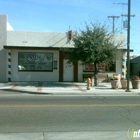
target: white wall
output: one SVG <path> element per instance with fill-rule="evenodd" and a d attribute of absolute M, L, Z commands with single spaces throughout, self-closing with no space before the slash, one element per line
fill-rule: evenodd
<path fill-rule="evenodd" d="M 39 50 L 33 50 L 35 51 L 31 50 L 27 51 L 28 50 L 13 50 L 15 49 L 11 50 L 11 81 L 59 81 L 59 62 L 58 63 L 58 67 L 57 67 L 58 69 L 53 69 L 53 71 L 51 72 L 28 72 L 18 71 L 18 52 L 49 52 L 53 53 L 53 57 L 57 59 L 57 61 L 59 61 L 59 55 L 59 51 L 53 50 L 54 51 L 50 50 L 46 51 L 42 50 L 43 51 Z"/>
<path fill-rule="evenodd" d="M 116 72 L 118 75 L 119 73 L 121 77 L 122 71 L 122 61 L 123 55 L 123 51 L 119 50 L 118 51 L 117 54 L 118 52 L 118 57 L 116 61 Z"/>
<path fill-rule="evenodd" d="M 7 19 L 5 15 L 0 15 L 0 81 L 6 81 L 7 68 L 6 70 L 7 66 L 8 67 L 6 63 L 7 62 L 6 51 L 7 50 L 3 49 L 3 45 L 6 45 L 6 40 L 7 36 L 6 27 Z"/>

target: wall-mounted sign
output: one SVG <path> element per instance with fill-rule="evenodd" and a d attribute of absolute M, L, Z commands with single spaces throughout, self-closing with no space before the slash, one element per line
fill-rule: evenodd
<path fill-rule="evenodd" d="M 18 70 L 21 71 L 19 70 L 24 71 L 52 71 L 53 69 L 53 53 L 37 52 L 19 52 L 18 55 Z"/>

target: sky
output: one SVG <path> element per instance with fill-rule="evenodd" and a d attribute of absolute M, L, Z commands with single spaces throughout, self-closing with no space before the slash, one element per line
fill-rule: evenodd
<path fill-rule="evenodd" d="M 78 29 L 83 27 L 85 22 L 90 22 L 90 21 L 94 22 L 99 21 L 100 23 L 104 23 L 108 25 L 109 25 L 109 30 L 112 31 L 113 23 L 113 16 L 118 17 L 120 18 L 114 18 L 114 25 L 117 30 L 117 33 L 125 33 L 127 36 L 127 29 L 123 27 L 123 21 L 127 20 L 127 17 L 120 15 L 127 15 L 128 13 L 128 0 L 0 0 L 0 14 L 2 14 L 7 15 L 8 21 L 13 28 L 15 30 L 26 31 L 30 31 L 53 32 L 65 32 L 69 30 L 70 29 L 74 31 Z M 139 28 L 140 22 L 140 0 L 131 0 L 131 18 L 130 27 L 131 25 L 130 32 L 130 49 L 132 49 L 135 51 L 132 53 L 129 54 L 131 55 L 140 55 L 140 26 Z M 132 16 L 135 15 L 135 17 Z"/>

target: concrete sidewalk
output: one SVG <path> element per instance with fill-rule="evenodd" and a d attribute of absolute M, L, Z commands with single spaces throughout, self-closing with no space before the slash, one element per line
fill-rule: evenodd
<path fill-rule="evenodd" d="M 113 95 L 140 95 L 140 89 L 132 89 L 131 82 L 130 85 L 130 91 L 132 92 L 126 92 L 126 90 L 121 88 L 121 84 L 120 84 L 118 89 L 113 89 L 111 88 L 111 84 L 110 82 L 106 83 L 102 82 L 96 87 L 94 86 L 89 90 L 87 90 L 87 85 L 86 83 L 74 82 L 10 82 L 8 83 L 0 83 L 0 89 L 3 90 L 18 91 L 22 93 L 39 94 L 43 93 L 41 94 L 60 95 Z"/>
<path fill-rule="evenodd" d="M 117 139 L 122 140 L 128 140 L 129 138 L 127 133 L 129 132 L 125 131 L 112 131 L 108 132 L 100 131 L 94 131 L 92 132 L 46 132 L 30 133 L 16 133 L 0 134 L 0 139 L 3 140 L 95 140 L 93 139 L 98 140 L 119 140 Z"/>

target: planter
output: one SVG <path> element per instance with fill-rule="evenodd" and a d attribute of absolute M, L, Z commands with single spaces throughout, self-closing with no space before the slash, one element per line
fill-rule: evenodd
<path fill-rule="evenodd" d="M 132 88 L 135 89 L 139 89 L 140 85 L 140 80 L 133 80 L 131 81 L 132 85 Z"/>
<path fill-rule="evenodd" d="M 121 80 L 121 83 L 122 89 L 126 89 L 127 87 L 127 80 Z"/>
<path fill-rule="evenodd" d="M 117 89 L 119 85 L 119 80 L 112 80 L 111 83 L 112 89 Z"/>

